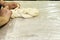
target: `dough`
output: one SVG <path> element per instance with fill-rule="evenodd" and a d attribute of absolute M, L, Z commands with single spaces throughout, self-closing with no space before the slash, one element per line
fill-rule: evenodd
<path fill-rule="evenodd" d="M 12 15 L 11 18 L 21 17 L 24 18 L 31 18 L 39 15 L 39 10 L 34 8 L 21 8 L 17 9 L 11 10 L 12 11 Z"/>

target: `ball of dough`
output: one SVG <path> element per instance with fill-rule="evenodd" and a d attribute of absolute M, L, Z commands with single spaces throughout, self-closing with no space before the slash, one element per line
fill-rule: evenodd
<path fill-rule="evenodd" d="M 12 12 L 11 18 L 22 17 L 18 9 L 16 10 L 11 10 Z"/>
<path fill-rule="evenodd" d="M 38 16 L 39 12 L 39 10 L 34 8 L 28 8 L 25 10 L 29 15 L 34 16 Z"/>
<path fill-rule="evenodd" d="M 22 8 L 18 9 L 12 10 L 12 14 L 11 18 L 21 17 L 26 18 L 31 18 L 39 15 L 39 10 L 34 8 Z"/>

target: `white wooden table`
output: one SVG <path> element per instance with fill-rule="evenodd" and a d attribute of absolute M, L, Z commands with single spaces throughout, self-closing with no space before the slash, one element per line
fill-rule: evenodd
<path fill-rule="evenodd" d="M 40 15 L 38 17 L 29 19 L 16 18 L 10 21 L 6 26 L 1 29 L 0 30 L 0 40 L 60 40 L 60 2 L 53 2 L 49 1 L 51 2 L 47 1 L 43 2 L 45 1 L 37 1 L 33 2 L 35 1 L 31 2 L 33 1 L 27 1 L 29 2 L 23 1 L 24 2 L 20 1 L 21 7 L 27 8 L 31 7 L 32 8 L 36 8 L 40 10 Z"/>

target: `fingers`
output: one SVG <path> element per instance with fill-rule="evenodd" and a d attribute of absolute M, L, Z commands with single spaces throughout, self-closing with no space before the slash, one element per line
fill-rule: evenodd
<path fill-rule="evenodd" d="M 4 1 L 5 0 L 0 0 L 0 1 Z"/>
<path fill-rule="evenodd" d="M 3 7 L 5 2 L 2 0 L 0 0 L 0 9 Z"/>
<path fill-rule="evenodd" d="M 2 7 L 0 15 L 3 16 L 9 17 L 11 14 L 11 12 L 8 8 L 8 6 L 3 8 Z"/>
<path fill-rule="evenodd" d="M 0 1 L 4 1 L 5 0 L 0 0 Z"/>
<path fill-rule="evenodd" d="M 1 0 L 0 0 L 0 4 L 2 4 L 3 5 L 5 1 Z"/>
<path fill-rule="evenodd" d="M 8 8 L 8 6 L 5 7 L 0 10 L 0 27 L 7 23 L 8 23 L 8 22 L 10 18 L 12 13 Z"/>
<path fill-rule="evenodd" d="M 17 7 L 17 3 L 13 2 L 8 2 L 3 5 L 5 6 L 9 6 L 9 9 L 15 9 Z"/>
<path fill-rule="evenodd" d="M 0 0 L 0 6 L 6 7 L 4 6 L 9 6 L 9 9 L 14 9 L 19 6 L 17 4 L 16 2 L 5 2 L 4 0 Z"/>

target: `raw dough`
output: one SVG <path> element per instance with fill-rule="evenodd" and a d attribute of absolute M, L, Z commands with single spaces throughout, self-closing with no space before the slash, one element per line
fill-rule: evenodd
<path fill-rule="evenodd" d="M 21 8 L 17 9 L 11 10 L 12 11 L 12 15 L 11 18 L 21 17 L 24 18 L 31 18 L 39 15 L 39 10 L 34 8 Z"/>

